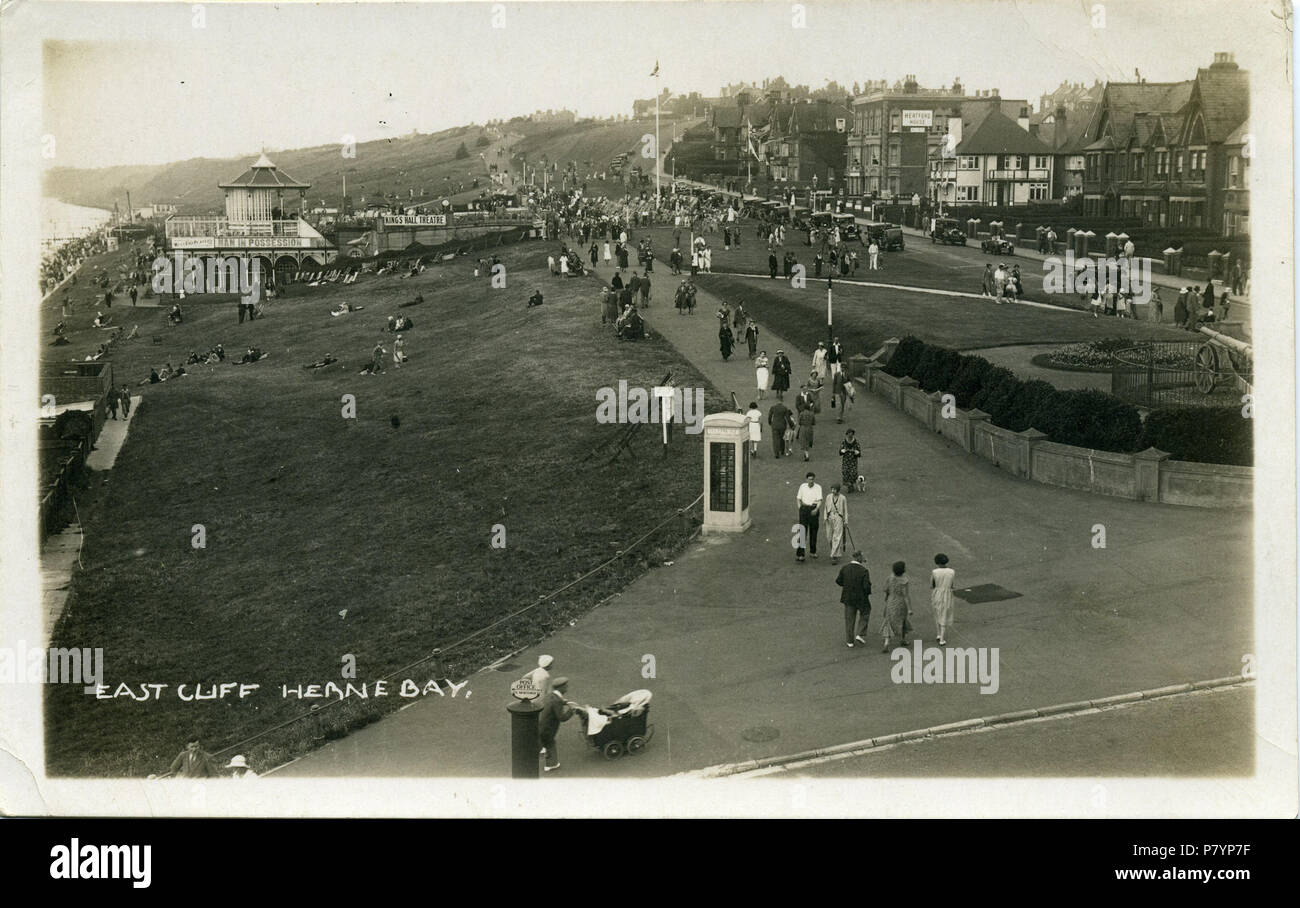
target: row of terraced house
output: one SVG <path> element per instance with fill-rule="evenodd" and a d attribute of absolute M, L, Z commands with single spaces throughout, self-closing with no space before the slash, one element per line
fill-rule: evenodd
<path fill-rule="evenodd" d="M 1232 237 L 1249 233 L 1248 171 L 1251 153 L 1248 74 L 1226 53 L 1216 53 L 1212 63 L 1184 82 L 1068 83 L 1040 97 L 1036 114 L 1028 100 L 1003 98 L 997 89 L 967 92 L 958 81 L 945 88 L 923 88 L 912 75 L 894 83 L 870 82 L 859 96 L 842 100 L 792 103 L 776 92 L 754 100 L 743 90 L 731 98 L 712 99 L 707 123 L 712 165 L 720 172 L 780 186 L 829 189 L 836 195 L 945 206 L 1012 206 L 1076 200 L 1085 216 L 1138 219 L 1147 227 L 1208 230 Z"/>

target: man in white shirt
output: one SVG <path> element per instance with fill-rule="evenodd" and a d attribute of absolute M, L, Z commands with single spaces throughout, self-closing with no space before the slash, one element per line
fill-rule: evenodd
<path fill-rule="evenodd" d="M 821 486 L 815 482 L 815 474 L 810 472 L 806 474 L 806 482 L 800 486 L 796 495 L 799 517 L 799 523 L 803 530 L 804 538 L 798 541 L 806 542 L 808 551 L 814 559 L 818 558 L 817 551 L 817 538 L 819 530 L 819 515 L 823 499 L 823 491 Z M 796 562 L 805 562 L 805 548 L 799 545 L 796 549 Z"/>
<path fill-rule="evenodd" d="M 869 259 L 869 270 L 879 270 L 879 247 L 876 241 L 873 239 L 868 249 Z"/>

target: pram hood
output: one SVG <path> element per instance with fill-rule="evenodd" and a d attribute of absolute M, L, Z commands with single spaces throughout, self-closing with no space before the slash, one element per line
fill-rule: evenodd
<path fill-rule="evenodd" d="M 607 708 L 619 715 L 639 715 L 649 704 L 653 696 L 651 691 L 642 689 L 632 691 Z"/>

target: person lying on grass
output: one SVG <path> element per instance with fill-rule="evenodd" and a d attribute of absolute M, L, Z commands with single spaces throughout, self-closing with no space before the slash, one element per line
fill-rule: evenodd
<path fill-rule="evenodd" d="M 337 358 L 333 357 L 331 353 L 327 353 L 324 358 L 316 362 L 303 365 L 303 369 L 318 369 L 323 368 L 337 362 Z"/>
<path fill-rule="evenodd" d="M 249 347 L 246 352 L 234 365 L 238 365 L 252 363 L 259 361 L 269 355 L 253 347 Z"/>

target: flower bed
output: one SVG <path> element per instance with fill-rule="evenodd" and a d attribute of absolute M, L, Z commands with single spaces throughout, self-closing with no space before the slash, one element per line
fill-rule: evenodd
<path fill-rule="evenodd" d="M 1049 368 L 1059 368 L 1071 370 L 1108 371 L 1116 364 L 1114 356 L 1117 351 L 1134 347 L 1134 341 L 1130 338 L 1111 337 L 1093 341 L 1065 345 L 1034 358 L 1035 362 Z M 1156 349 L 1154 364 L 1160 366 L 1190 369 L 1195 367 L 1194 356 L 1190 351 Z"/>

